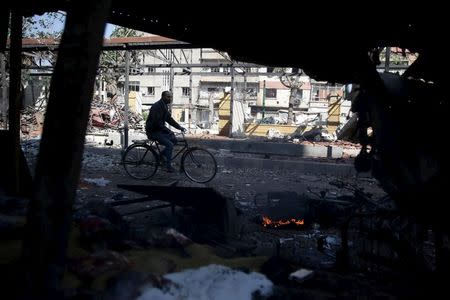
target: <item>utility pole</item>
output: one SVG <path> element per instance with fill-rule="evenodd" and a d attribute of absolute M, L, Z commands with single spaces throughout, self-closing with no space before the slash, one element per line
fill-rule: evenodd
<path fill-rule="evenodd" d="M 173 96 L 174 90 L 174 69 L 171 62 L 170 70 L 169 89 Z M 169 111 L 172 112 L 173 101 L 169 105 Z"/>
<path fill-rule="evenodd" d="M 247 73 L 244 69 L 244 86 L 243 99 L 244 104 L 246 100 L 247 88 Z"/>
<path fill-rule="evenodd" d="M 262 119 L 266 118 L 265 117 L 265 108 L 266 92 L 266 80 L 264 80 L 263 83 L 263 94 L 262 107 L 263 105 L 262 114 Z"/>
<path fill-rule="evenodd" d="M 233 133 L 233 123 L 234 125 L 233 116 L 234 96 L 234 80 L 235 80 L 234 76 L 235 71 L 234 66 L 231 66 L 231 85 L 230 104 L 230 123 L 229 136 L 232 137 Z"/>
<path fill-rule="evenodd" d="M 124 129 L 124 145 L 123 149 L 126 149 L 128 146 L 128 137 L 129 125 L 128 121 L 129 113 L 129 77 L 130 57 L 130 53 L 128 49 L 127 48 L 125 55 L 126 62 L 125 63 L 125 87 L 124 91 L 125 95 L 124 96 L 125 104 L 125 108 Z"/>
<path fill-rule="evenodd" d="M 192 69 L 190 69 L 189 80 L 189 90 L 190 88 L 189 94 L 189 98 L 188 115 L 188 133 L 191 133 L 191 115 L 192 97 L 193 92 L 192 89 L 193 84 L 192 79 Z"/>
<path fill-rule="evenodd" d="M 0 107 L 1 111 L 0 112 L 0 119 L 2 119 L 4 115 L 3 114 L 7 115 L 6 114 L 7 108 L 7 84 L 6 65 L 5 61 L 6 57 L 3 53 L 0 53 L 0 70 L 2 78 L 1 77 L 2 86 L 1 97 L 2 101 Z"/>
<path fill-rule="evenodd" d="M 294 102 L 297 92 L 299 79 L 300 77 L 301 76 L 297 75 L 291 87 L 290 94 L 289 102 L 288 115 L 287 123 L 288 125 L 292 125 L 293 121 L 293 108 Z"/>
<path fill-rule="evenodd" d="M 390 68 L 390 59 L 391 49 L 390 47 L 386 47 L 385 64 L 385 72 L 389 72 Z"/>

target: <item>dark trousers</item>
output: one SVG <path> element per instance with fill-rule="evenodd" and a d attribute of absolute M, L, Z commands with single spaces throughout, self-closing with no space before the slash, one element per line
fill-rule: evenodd
<path fill-rule="evenodd" d="M 163 151 L 161 151 L 161 153 L 166 159 L 166 164 L 169 165 L 171 161 L 173 149 L 176 144 L 177 144 L 177 140 L 173 132 L 169 131 L 168 132 L 164 132 L 158 131 L 159 132 L 155 132 L 147 133 L 148 138 L 156 141 L 165 147 Z"/>

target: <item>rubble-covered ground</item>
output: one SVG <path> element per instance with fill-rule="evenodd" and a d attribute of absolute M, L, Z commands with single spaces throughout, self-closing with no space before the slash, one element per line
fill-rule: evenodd
<path fill-rule="evenodd" d="M 100 246 L 97 240 L 98 236 L 81 233 L 92 254 L 85 253 L 83 260 L 72 262 L 71 272 L 82 277 L 100 277 L 111 270 L 106 267 L 93 274 L 89 268 L 91 264 L 108 261 L 118 270 L 126 270 L 129 265 L 137 266 L 140 271 L 149 271 L 161 275 L 212 264 L 222 264 L 247 270 L 261 272 L 275 284 L 273 300 L 287 297 L 332 298 L 337 295 L 345 297 L 366 296 L 398 296 L 401 291 L 386 285 L 387 278 L 350 273 L 344 274 L 336 272 L 339 262 L 339 252 L 342 246 L 339 218 L 348 214 L 348 204 L 354 200 L 355 187 L 370 195 L 374 203 L 386 196 L 375 180 L 367 176 L 339 178 L 330 174 L 305 173 L 302 169 L 288 171 L 280 169 L 269 170 L 219 165 L 217 176 L 206 185 L 190 182 L 183 173 L 168 173 L 160 169 L 152 179 L 143 181 L 134 180 L 127 175 L 120 163 L 122 151 L 114 145 L 110 147 L 87 142 L 82 162 L 82 171 L 77 192 L 75 219 L 79 221 L 79 230 L 89 232 L 94 227 L 106 227 L 117 233 L 112 236 L 121 236 L 120 229 L 125 226 L 137 240 L 133 242 L 118 242 L 110 237 Z M 120 214 L 120 226 L 104 216 L 97 218 L 85 212 L 92 202 L 109 205 L 117 201 L 140 198 L 142 195 L 118 188 L 117 184 L 193 187 L 210 187 L 232 201 L 238 217 L 232 220 L 238 229 L 238 235 L 225 241 L 207 240 L 185 243 L 191 233 L 175 219 L 169 208 L 150 211 L 147 209 L 165 203 L 156 201 L 119 206 L 114 208 L 114 214 Z M 305 225 L 283 228 L 271 228 L 262 226 L 262 217 L 276 212 L 298 219 L 305 218 Z M 24 140 L 22 145 L 31 169 L 35 166 L 38 151 L 39 139 Z M 303 279 L 293 277 L 288 281 L 288 275 L 300 268 L 306 268 L 313 271 L 314 276 Z M 164 283 L 166 279 L 157 277 L 151 286 L 168 291 L 174 283 Z M 184 239 L 174 231 L 169 234 L 176 242 L 167 242 L 166 236 L 172 227 L 188 236 Z M 132 250 L 122 254 L 104 252 L 104 246 L 115 250 L 124 248 Z M 214 155 L 239 155 L 252 160 L 252 154 L 231 154 L 225 151 L 215 151 Z M 183 215 L 183 210 L 176 209 L 175 214 Z M 159 293 L 155 290 L 147 290 L 146 294 Z M 298 212 L 309 213 L 313 210 L 313 217 Z M 144 235 L 145 245 L 140 244 Z"/>

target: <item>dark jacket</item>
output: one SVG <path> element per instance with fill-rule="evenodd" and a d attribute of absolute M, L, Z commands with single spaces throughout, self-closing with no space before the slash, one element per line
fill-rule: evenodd
<path fill-rule="evenodd" d="M 170 132 L 170 130 L 165 126 L 165 122 L 169 123 L 172 126 L 180 130 L 183 129 L 171 116 L 167 106 L 161 98 L 160 100 L 154 103 L 151 108 L 148 117 L 146 121 L 146 133 L 163 132 Z"/>

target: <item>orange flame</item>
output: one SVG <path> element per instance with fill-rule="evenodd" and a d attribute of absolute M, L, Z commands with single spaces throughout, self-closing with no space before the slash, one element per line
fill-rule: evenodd
<path fill-rule="evenodd" d="M 290 220 L 284 220 L 274 221 L 269 218 L 270 217 L 264 216 L 262 217 L 263 221 L 262 225 L 265 227 L 269 227 L 276 228 L 282 226 L 291 225 L 289 224 L 294 224 L 298 226 L 304 225 L 304 219 L 297 219 L 293 218 Z"/>

